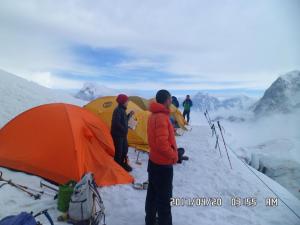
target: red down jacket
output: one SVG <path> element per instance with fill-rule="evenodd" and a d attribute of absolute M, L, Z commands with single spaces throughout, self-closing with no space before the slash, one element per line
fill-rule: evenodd
<path fill-rule="evenodd" d="M 152 162 L 161 165 L 171 165 L 176 163 L 178 159 L 177 147 L 175 137 L 174 130 L 172 125 L 170 121 L 170 111 L 163 105 L 155 102 L 151 102 L 149 108 L 152 113 L 149 118 L 147 131 L 148 135 L 148 141 L 150 148 L 150 153 L 149 157 Z"/>

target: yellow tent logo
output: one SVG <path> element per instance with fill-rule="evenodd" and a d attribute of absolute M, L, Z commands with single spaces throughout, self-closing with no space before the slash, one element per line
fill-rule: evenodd
<path fill-rule="evenodd" d="M 107 108 L 111 107 L 113 103 L 111 101 L 109 102 L 104 102 L 103 104 L 103 108 Z"/>

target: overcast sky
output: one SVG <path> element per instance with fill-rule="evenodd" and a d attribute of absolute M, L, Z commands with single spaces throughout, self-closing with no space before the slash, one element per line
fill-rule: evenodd
<path fill-rule="evenodd" d="M 250 92 L 260 91 L 268 87 L 280 74 L 300 68 L 300 0 L 254 0 L 248 1 L 240 0 L 224 1 L 177 0 L 170 1 L 154 0 L 149 1 L 133 0 L 106 1 L 86 0 L 42 0 L 1 0 L 0 7 L 0 68 L 51 88 L 62 89 L 78 89 L 86 81 L 98 83 L 114 88 L 138 89 L 149 90 L 161 88 L 168 88 L 174 90 L 244 90 Z"/>

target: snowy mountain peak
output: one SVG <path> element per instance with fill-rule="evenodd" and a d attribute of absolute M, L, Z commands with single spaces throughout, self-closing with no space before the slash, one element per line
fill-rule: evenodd
<path fill-rule="evenodd" d="M 224 99 L 220 99 L 211 95 L 207 94 L 209 93 L 198 92 L 197 94 L 193 96 L 192 100 L 193 100 L 194 109 L 197 109 L 201 111 L 205 111 L 206 109 L 210 111 L 215 111 L 221 109 L 234 109 L 232 108 L 239 109 L 239 110 L 248 108 L 252 103 L 253 105 L 253 99 L 249 97 L 244 95 L 240 95 L 229 98 Z"/>
<path fill-rule="evenodd" d="M 81 89 L 75 96 L 75 97 L 86 101 L 90 101 L 94 99 L 102 96 L 115 95 L 117 94 L 117 91 L 113 89 L 111 89 L 103 85 L 98 85 L 88 82 L 90 83 L 85 83 Z"/>
<path fill-rule="evenodd" d="M 214 111 L 218 109 L 221 105 L 221 102 L 216 97 L 212 96 L 207 93 L 198 92 L 192 99 L 193 101 L 193 107 L 201 111 L 205 111 L 206 109 L 210 111 Z"/>
<path fill-rule="evenodd" d="M 292 71 L 280 76 L 279 78 L 280 78 L 288 82 L 292 82 L 298 79 L 300 79 L 300 72 L 299 70 L 295 70 L 293 71 Z"/>
<path fill-rule="evenodd" d="M 293 71 L 281 76 L 276 80 L 272 84 L 265 92 L 263 96 L 256 104 L 254 108 L 255 114 L 259 115 L 272 113 L 276 112 L 283 113 L 287 113 L 300 108 L 300 71 Z"/>

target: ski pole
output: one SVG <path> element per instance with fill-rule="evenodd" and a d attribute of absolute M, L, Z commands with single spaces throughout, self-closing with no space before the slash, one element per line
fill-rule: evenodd
<path fill-rule="evenodd" d="M 209 121 L 209 124 L 212 124 L 212 121 L 207 110 L 206 111 Z"/>
<path fill-rule="evenodd" d="M 54 225 L 53 221 L 48 212 L 48 209 L 46 209 L 32 216 L 35 218 L 43 214 L 44 214 L 46 218 L 47 218 L 51 225 Z"/>
<path fill-rule="evenodd" d="M 224 137 L 223 135 L 221 126 L 219 121 L 217 121 L 219 129 L 220 129 L 220 131 L 224 145 L 226 151 L 227 157 L 231 168 L 232 170 L 232 167 L 230 159 L 227 148 Z"/>
<path fill-rule="evenodd" d="M 211 124 L 207 116 L 207 109 L 206 112 L 204 112 L 205 117 L 210 127 L 211 127 Z"/>
<path fill-rule="evenodd" d="M 222 156 L 219 144 L 219 135 L 216 134 L 216 141 L 215 150 L 218 146 L 219 153 L 221 158 Z"/>
<path fill-rule="evenodd" d="M 42 183 L 44 182 L 40 181 L 40 185 L 41 189 L 43 187 L 45 187 L 56 192 L 58 192 L 58 189 L 55 188 L 51 186 L 46 184 L 47 183 Z"/>
<path fill-rule="evenodd" d="M 214 123 L 211 127 L 212 133 L 212 137 L 215 135 L 217 135 L 215 128 L 215 127 Z"/>
<path fill-rule="evenodd" d="M 139 160 L 140 151 L 138 151 L 136 160 L 136 164 L 141 165 L 141 162 Z"/>
<path fill-rule="evenodd" d="M 38 193 L 42 195 L 45 194 L 53 197 L 54 195 L 54 194 L 39 190 L 25 186 L 21 185 L 18 185 L 21 187 L 27 190 L 28 190 Z"/>
<path fill-rule="evenodd" d="M 22 191 L 26 193 L 31 197 L 32 197 L 36 200 L 41 198 L 41 195 L 39 194 L 35 194 L 23 188 L 19 185 L 14 183 L 10 180 L 7 180 L 3 179 L 2 174 L 2 172 L 0 172 L 0 181 L 5 182 L 7 184 L 11 185 L 11 186 L 16 188 L 17 189 Z M 1 188 L 3 186 L 2 184 Z"/>

